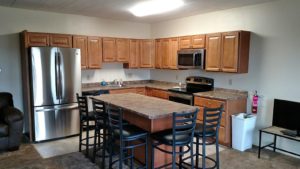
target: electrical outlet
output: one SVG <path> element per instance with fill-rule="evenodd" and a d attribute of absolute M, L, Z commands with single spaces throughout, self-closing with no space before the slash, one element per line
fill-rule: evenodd
<path fill-rule="evenodd" d="M 229 79 L 228 84 L 231 85 L 232 85 L 232 81 L 233 83 L 232 79 Z"/>

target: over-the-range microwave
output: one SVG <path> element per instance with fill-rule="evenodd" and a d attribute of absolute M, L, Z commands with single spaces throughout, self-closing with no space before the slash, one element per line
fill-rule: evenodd
<path fill-rule="evenodd" d="M 205 69 L 205 49 L 182 49 L 177 52 L 178 59 L 177 60 L 178 64 L 178 68 L 181 69 L 197 69 L 195 68 Z"/>

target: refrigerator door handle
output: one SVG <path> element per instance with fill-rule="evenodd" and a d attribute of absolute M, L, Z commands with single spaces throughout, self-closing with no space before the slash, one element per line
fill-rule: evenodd
<path fill-rule="evenodd" d="M 60 77 L 59 68 L 59 59 L 57 51 L 55 54 L 55 84 L 56 88 L 55 86 L 56 90 L 56 99 L 60 100 L 58 99 L 60 99 L 59 84 L 59 75 Z"/>
<path fill-rule="evenodd" d="M 37 109 L 34 111 L 39 112 L 46 112 L 59 110 L 63 110 L 76 109 L 78 108 L 78 106 L 76 103 L 75 105 L 67 106 L 62 106 L 51 108 L 41 108 L 43 107 L 39 108 L 35 108 Z"/>

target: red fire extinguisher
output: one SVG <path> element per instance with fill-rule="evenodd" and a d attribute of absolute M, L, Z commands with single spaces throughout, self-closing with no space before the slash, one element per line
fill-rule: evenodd
<path fill-rule="evenodd" d="M 252 113 L 256 114 L 257 113 L 258 105 L 258 98 L 257 91 L 255 91 L 255 92 L 252 99 Z"/>

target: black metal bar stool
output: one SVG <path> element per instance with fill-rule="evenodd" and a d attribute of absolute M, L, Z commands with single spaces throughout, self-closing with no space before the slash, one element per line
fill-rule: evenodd
<path fill-rule="evenodd" d="M 143 168 L 147 169 L 148 167 L 148 133 L 145 131 L 139 128 L 132 125 L 126 124 L 123 123 L 123 112 L 121 108 L 113 107 L 109 105 L 108 104 L 106 108 L 108 113 L 109 119 L 109 127 L 111 135 L 112 136 L 110 142 L 110 149 L 109 168 L 111 169 L 113 164 L 117 162 L 119 162 L 119 169 L 123 169 L 123 162 L 128 162 L 126 161 L 130 160 L 130 169 L 134 168 L 133 159 L 134 161 L 134 149 L 137 147 L 145 146 L 145 164 L 137 168 Z M 113 156 L 117 155 L 113 149 L 115 146 L 119 146 L 119 150 L 118 155 L 119 158 L 113 161 Z M 118 143 L 118 145 L 115 144 Z"/>
<path fill-rule="evenodd" d="M 219 140 L 218 142 L 219 137 L 219 133 L 220 123 L 222 115 L 223 109 L 223 105 L 219 106 L 221 107 L 215 108 L 210 108 L 204 107 L 203 112 L 203 123 L 198 123 L 197 122 L 194 136 L 196 139 L 196 143 L 195 141 L 196 147 L 196 155 L 195 153 L 196 159 L 196 168 L 200 168 L 199 165 L 199 156 L 202 156 L 202 167 L 204 169 L 216 168 L 219 169 Z M 206 156 L 206 145 L 212 145 L 215 144 L 216 148 L 216 159 Z M 214 163 L 214 166 L 210 167 L 206 167 L 206 158 Z M 202 154 L 199 153 L 199 146 L 202 145 Z M 199 141 L 202 140 L 201 142 Z"/>
<path fill-rule="evenodd" d="M 152 166 L 154 169 L 154 150 L 157 149 L 163 152 L 168 154 L 172 154 L 172 163 L 162 165 L 156 168 L 163 168 L 172 165 L 172 168 L 175 168 L 177 164 L 180 168 L 184 167 L 182 165 L 183 159 L 183 155 L 189 152 L 190 152 L 191 164 L 192 169 L 194 167 L 193 158 L 193 142 L 194 132 L 196 124 L 196 120 L 198 111 L 198 108 L 196 111 L 187 113 L 173 113 L 173 125 L 172 129 L 156 133 L 155 132 L 152 136 L 154 142 L 152 145 Z M 168 151 L 160 148 L 159 146 L 163 144 L 170 146 L 172 146 L 172 151 Z M 179 155 L 179 163 L 176 163 L 176 155 Z M 187 147 L 187 150 L 184 150 L 184 147 Z M 176 147 L 178 149 L 179 147 L 179 151 L 176 151 Z"/>
<path fill-rule="evenodd" d="M 89 148 L 92 148 L 94 144 L 92 143 L 90 143 L 90 139 L 94 138 L 92 137 L 94 136 L 90 136 L 90 130 L 95 128 L 95 126 L 94 124 L 90 124 L 90 122 L 94 122 L 95 124 L 95 117 L 93 111 L 88 112 L 88 104 L 87 97 L 83 96 L 79 96 L 78 92 L 76 95 L 77 97 L 78 104 L 80 115 L 80 124 L 79 143 L 79 152 L 83 151 L 82 150 L 82 146 L 85 146 L 86 156 L 87 157 L 89 157 Z M 85 129 L 86 134 L 84 138 L 83 137 L 83 132 Z"/>
<path fill-rule="evenodd" d="M 109 136 L 108 129 L 109 125 L 108 124 L 108 115 L 106 111 L 105 104 L 103 101 L 100 101 L 92 99 L 93 109 L 95 117 L 95 129 L 94 140 L 93 157 L 92 161 L 95 162 L 96 157 L 101 157 L 101 168 L 105 168 L 105 158 L 108 157 L 110 156 L 104 152 L 109 149 L 108 148 L 108 146 L 107 141 Z M 102 129 L 102 133 L 101 131 Z M 102 138 L 102 142 L 101 140 Z"/>

